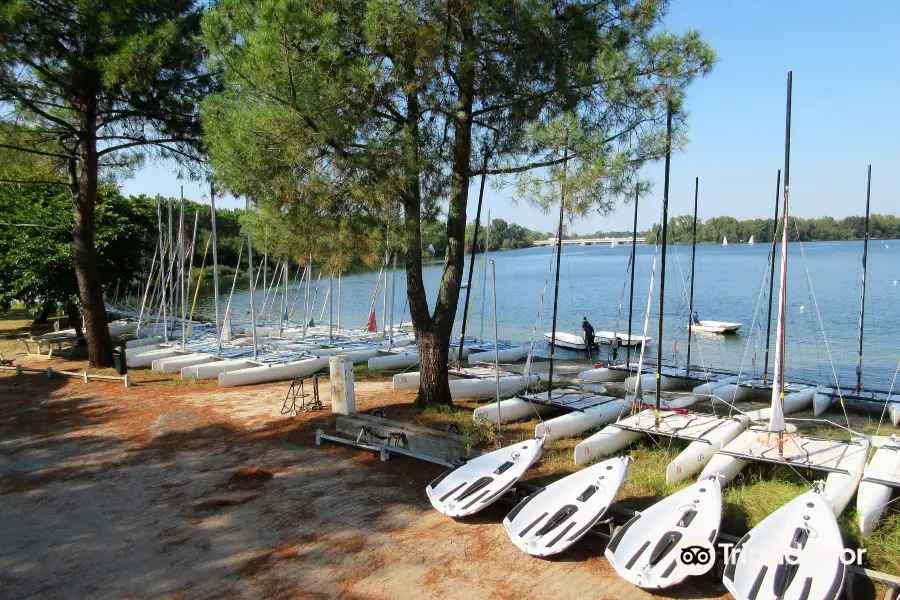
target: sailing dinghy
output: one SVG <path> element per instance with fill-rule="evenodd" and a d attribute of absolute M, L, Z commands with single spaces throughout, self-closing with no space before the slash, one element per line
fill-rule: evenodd
<path fill-rule="evenodd" d="M 694 552 L 693 548 L 703 543 L 710 545 L 717 539 L 721 519 L 722 505 L 721 488 L 716 476 L 699 480 L 694 484 L 663 499 L 631 519 L 612 536 L 605 551 L 605 556 L 620 576 L 633 584 L 643 588 L 665 588 L 679 583 L 691 575 L 691 566 L 682 561 L 683 551 Z M 710 551 L 701 546 L 703 552 Z"/>
<path fill-rule="evenodd" d="M 627 457 L 617 457 L 593 465 L 563 478 L 535 492 L 517 504 L 504 520 L 504 527 L 511 540 L 518 548 L 531 555 L 545 557 L 564 551 L 586 534 L 600 519 L 613 501 L 626 477 L 628 465 L 631 459 Z"/>
<path fill-rule="evenodd" d="M 542 437 L 522 442 L 518 442 L 476 458 L 453 470 L 444 473 L 427 486 L 426 492 L 433 507 L 441 513 L 451 517 L 462 517 L 476 513 L 500 498 L 540 456 L 544 441 Z"/>
<path fill-rule="evenodd" d="M 859 520 L 859 525 L 862 535 L 867 535 L 873 531 L 886 507 L 890 503 L 892 494 L 896 489 L 900 488 L 900 440 L 896 435 L 892 435 L 889 443 L 884 443 L 878 448 L 866 467 L 857 494 L 857 512 Z"/>
<path fill-rule="evenodd" d="M 794 499 L 770 515 L 743 537 L 735 547 L 725 570 L 723 582 L 730 593 L 738 600 L 798 600 L 802 599 L 833 600 L 839 597 L 845 577 L 845 566 L 841 559 L 844 545 L 831 505 L 820 490 L 814 489 Z"/>

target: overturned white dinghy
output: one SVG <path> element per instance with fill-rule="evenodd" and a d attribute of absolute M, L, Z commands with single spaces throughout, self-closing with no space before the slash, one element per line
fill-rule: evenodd
<path fill-rule="evenodd" d="M 553 332 L 544 332 L 543 337 L 549 342 L 553 341 L 555 347 L 578 351 L 584 351 L 588 350 L 585 340 L 583 335 L 573 333 L 557 331 L 554 338 Z"/>
<path fill-rule="evenodd" d="M 742 327 L 742 323 L 741 323 L 707 320 L 702 320 L 699 324 L 695 323 L 687 325 L 694 331 L 721 334 L 735 333 Z"/>
<path fill-rule="evenodd" d="M 621 346 L 624 347 L 630 346 L 634 347 L 651 342 L 654 338 L 647 336 L 639 335 L 632 333 L 629 340 L 628 332 L 622 332 L 604 330 L 600 331 L 595 331 L 595 340 L 601 344 L 611 344 L 617 336 Z"/>
<path fill-rule="evenodd" d="M 811 490 L 789 502 L 770 515 L 743 537 L 733 549 L 731 559 L 726 565 L 723 582 L 730 593 L 738 600 L 779 600 L 783 599 L 836 600 L 842 591 L 846 568 L 842 560 L 844 544 L 832 507 L 824 494 L 817 490 Z"/>
<path fill-rule="evenodd" d="M 886 507 L 891 501 L 891 497 L 900 487 L 900 441 L 894 434 L 889 442 L 881 444 L 865 468 L 862 480 L 859 486 L 857 496 L 857 510 L 860 532 L 865 536 L 874 530 Z"/>
<path fill-rule="evenodd" d="M 452 398 L 484 398 L 495 397 L 497 393 L 497 382 L 494 369 L 484 368 L 468 368 L 460 370 L 450 370 L 449 375 L 449 387 Z M 499 378 L 500 396 L 511 395 L 524 389 L 539 380 L 535 373 L 519 375 L 502 371 Z M 420 372 L 410 372 L 397 374 L 393 378 L 393 389 L 418 389 L 420 381 Z"/>
<path fill-rule="evenodd" d="M 230 387 L 278 381 L 284 381 L 309 376 L 328 365 L 328 357 L 314 357 L 278 364 L 261 366 L 220 373 L 217 377 L 220 387 Z"/>
<path fill-rule="evenodd" d="M 700 543 L 710 547 L 718 536 L 722 507 L 721 488 L 716 477 L 704 479 L 663 499 L 631 519 L 612 536 L 605 551 L 605 556 L 620 576 L 633 584 L 643 588 L 666 588 L 679 583 L 695 573 L 690 562 L 682 560 L 683 552 L 710 552 Z M 708 556 L 698 558 L 699 563 L 706 564 L 713 558 Z"/>
<path fill-rule="evenodd" d="M 544 440 L 539 438 L 516 443 L 478 457 L 455 469 L 444 473 L 427 486 L 426 492 L 433 507 L 443 514 L 453 517 L 462 517 L 476 513 L 500 498 L 540 456 Z"/>
<path fill-rule="evenodd" d="M 504 527 L 512 542 L 521 550 L 535 556 L 550 556 L 564 551 L 586 534 L 600 519 L 612 503 L 626 477 L 630 457 L 617 457 L 596 464 L 569 475 L 535 492 L 517 504 L 504 520 Z"/>

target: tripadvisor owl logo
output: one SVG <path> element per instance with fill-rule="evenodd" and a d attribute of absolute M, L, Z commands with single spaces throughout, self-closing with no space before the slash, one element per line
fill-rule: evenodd
<path fill-rule="evenodd" d="M 677 555 L 676 559 L 686 572 L 687 574 L 696 576 L 707 573 L 714 565 L 716 553 L 714 547 L 708 540 L 701 537 L 689 536 L 684 536 L 680 541 L 679 546 L 676 550 Z"/>

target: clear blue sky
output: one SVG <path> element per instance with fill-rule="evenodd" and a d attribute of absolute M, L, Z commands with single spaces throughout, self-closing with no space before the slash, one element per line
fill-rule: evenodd
<path fill-rule="evenodd" d="M 889 1 L 851 3 L 830 1 L 736 2 L 705 0 L 674 0 L 664 25 L 673 32 L 696 27 L 719 54 L 715 71 L 688 90 L 689 146 L 672 160 L 670 215 L 689 214 L 692 209 L 693 178 L 700 176 L 700 218 L 729 214 L 738 218 L 770 217 L 774 202 L 775 173 L 783 164 L 785 86 L 787 70 L 794 72 L 791 183 L 792 215 L 807 217 L 830 215 L 839 218 L 864 212 L 866 165 L 873 165 L 872 212 L 897 213 L 900 209 L 898 192 L 900 145 L 900 37 L 895 26 L 900 20 L 900 3 Z M 125 193 L 176 196 L 182 183 L 187 197 L 208 202 L 207 184 L 178 180 L 169 166 L 150 165 L 124 184 Z M 506 193 L 487 188 L 484 207 L 497 216 L 540 231 L 552 228 L 546 216 L 527 206 L 511 206 Z M 651 194 L 642 199 L 639 222 L 642 229 L 660 219 L 663 166 L 659 163 L 647 166 L 644 176 L 658 183 Z M 632 214 L 630 206 L 606 217 L 597 216 L 575 223 L 574 232 L 630 229 Z M 472 190 L 469 219 L 474 218 L 477 181 Z M 223 206 L 243 205 L 243 200 L 223 199 Z"/>

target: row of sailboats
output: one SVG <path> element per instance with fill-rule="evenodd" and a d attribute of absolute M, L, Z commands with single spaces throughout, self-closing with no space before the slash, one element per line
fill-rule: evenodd
<path fill-rule="evenodd" d="M 701 397 L 714 397 L 716 390 L 739 383 L 728 377 L 696 387 L 690 399 L 670 404 L 663 400 L 662 330 L 670 146 L 667 150 L 663 201 L 662 264 L 655 388 L 652 408 L 643 404 L 642 352 L 629 403 L 634 413 L 581 442 L 575 449 L 576 464 L 588 463 L 605 454 L 615 454 L 639 437 L 675 437 L 691 441 L 680 460 L 674 461 L 666 475 L 670 484 L 700 472 L 697 482 L 654 504 L 614 532 L 604 554 L 621 577 L 644 588 L 666 588 L 698 573 L 697 564 L 709 564 L 722 521 L 722 490 L 750 461 L 824 473 L 825 480 L 772 513 L 740 539 L 724 569 L 724 584 L 738 600 L 795 598 L 833 600 L 842 594 L 846 570 L 845 553 L 837 518 L 856 494 L 861 529 L 866 533 L 890 499 L 891 490 L 900 486 L 900 446 L 895 437 L 875 442 L 881 447 L 869 461 L 870 439 L 851 432 L 847 439 L 833 439 L 801 434 L 786 421 L 788 399 L 794 394 L 786 380 L 786 314 L 789 224 L 791 101 L 792 75 L 788 73 L 782 231 L 774 368 L 771 383 L 763 379 L 770 392 L 770 407 L 754 416 L 765 419 L 766 425 L 751 425 L 751 418 L 743 414 L 725 417 L 689 412 L 685 408 Z M 559 480 L 522 500 L 503 521 L 511 541 L 523 551 L 540 556 L 558 553 L 579 539 L 600 519 L 615 498 L 628 470 L 628 459 L 618 455 L 595 464 Z M 553 420 L 541 423 L 534 439 L 514 444 L 482 456 L 436 479 L 425 489 L 433 507 L 450 517 L 471 514 L 496 501 L 538 460 L 545 441 L 552 438 Z M 547 392 L 521 397 L 537 407 L 550 405 L 554 396 L 573 394 L 549 387 Z M 804 403 L 811 404 L 814 393 L 805 389 Z M 554 353 L 551 337 L 551 383 Z"/>

